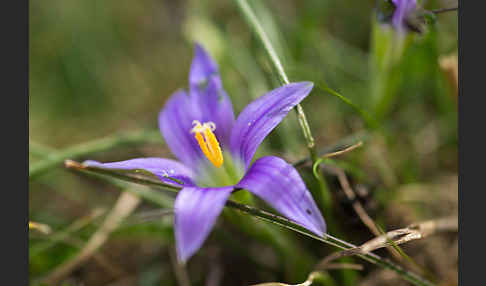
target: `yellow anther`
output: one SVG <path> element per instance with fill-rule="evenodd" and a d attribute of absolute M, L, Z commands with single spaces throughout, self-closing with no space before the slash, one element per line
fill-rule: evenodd
<path fill-rule="evenodd" d="M 218 141 L 216 137 L 213 132 L 217 128 L 213 122 L 206 122 L 202 124 L 199 121 L 195 120 L 193 122 L 194 127 L 191 129 L 191 133 L 195 133 L 195 137 L 200 147 L 204 154 L 210 162 L 214 165 L 219 168 L 223 163 L 223 157 L 221 149 Z"/>

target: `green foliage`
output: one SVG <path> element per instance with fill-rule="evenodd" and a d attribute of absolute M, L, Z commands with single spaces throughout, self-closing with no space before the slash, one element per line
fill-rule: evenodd
<path fill-rule="evenodd" d="M 383 22 L 388 17 L 385 10 L 378 21 L 370 1 L 293 1 L 289 0 L 249 1 L 268 38 L 284 74 L 242 17 L 235 2 L 223 0 L 213 1 L 57 1 L 31 1 L 30 10 L 30 95 L 29 99 L 30 169 L 29 218 L 50 225 L 54 233 L 45 235 L 32 230 L 29 240 L 30 257 L 29 268 L 31 282 L 34 286 L 55 269 L 79 254 L 84 244 L 99 227 L 103 217 L 92 221 L 40 252 L 50 240 L 96 208 L 111 209 L 126 182 L 116 185 L 61 169 L 64 159 L 112 161 L 145 156 L 172 157 L 156 132 L 139 130 L 156 130 L 158 112 L 172 92 L 185 85 L 192 54 L 192 42 L 196 40 L 207 46 L 220 65 L 224 87 L 233 101 L 237 112 L 247 103 L 277 85 L 287 77 L 289 81 L 309 80 L 316 84 L 312 93 L 302 104 L 317 151 L 349 145 L 340 141 L 364 133 L 368 136 L 361 148 L 321 163 L 337 166 L 346 172 L 354 189 L 361 185 L 368 193 L 362 199 L 370 216 L 387 230 L 413 222 L 406 219 L 428 219 L 444 213 L 443 201 L 428 202 L 427 195 L 436 182 L 450 182 L 442 178 L 457 176 L 457 104 L 439 63 L 440 57 L 457 51 L 457 13 L 453 12 L 437 15 L 425 14 L 427 26 L 423 34 L 410 33 L 400 36 Z M 320 260 L 335 250 L 316 240 L 233 209 L 227 209 L 204 247 L 186 267 L 193 285 L 204 285 L 210 277 L 221 275 L 221 285 L 250 284 L 273 281 L 295 284 L 304 282 Z M 179 285 L 168 251 L 173 244 L 172 215 L 143 222 L 133 222 L 138 214 L 148 210 L 171 207 L 170 195 L 161 198 L 160 191 L 137 188 L 130 190 L 144 199 L 136 211 L 113 232 L 98 252 L 123 273 L 108 280 L 103 268 L 91 260 L 71 273 L 63 285 L 77 285 L 76 280 L 98 286 L 131 277 L 141 285 Z M 310 162 L 298 168 L 323 212 L 331 234 L 358 245 L 373 236 L 350 208 L 335 177 Z M 257 154 L 279 154 L 291 163 L 309 157 L 305 138 L 295 114 L 289 114 L 282 125 L 274 131 Z M 366 271 L 330 269 L 315 277 L 313 285 L 355 285 L 364 279 L 369 279 L 376 267 L 354 257 L 347 261 L 364 264 Z M 402 250 L 414 260 L 436 261 L 441 259 L 439 254 L 426 256 L 426 251 L 406 248 Z M 248 196 L 233 199 L 264 209 L 268 207 Z M 444 200 L 449 198 L 445 191 L 455 185 L 440 186 L 438 196 Z M 422 186 L 418 195 L 405 192 L 412 186 Z M 415 204 L 397 200 L 409 197 Z M 119 133 L 134 137 L 119 139 Z M 435 268 L 427 271 L 454 271 Z"/>

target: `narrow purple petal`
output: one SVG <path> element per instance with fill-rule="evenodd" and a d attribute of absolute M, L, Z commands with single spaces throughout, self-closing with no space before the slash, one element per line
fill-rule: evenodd
<path fill-rule="evenodd" d="M 400 30 L 404 28 L 406 24 L 405 25 L 405 20 L 410 13 L 416 9 L 416 0 L 392 0 L 392 1 L 395 6 L 395 10 L 392 17 L 392 23 L 395 28 Z"/>
<path fill-rule="evenodd" d="M 300 82 L 298 83 L 291 83 L 273 90 L 267 93 L 249 104 L 239 115 L 233 128 L 231 136 L 230 147 L 233 154 L 244 162 L 247 168 L 251 160 L 258 147 L 264 139 L 281 121 L 286 116 L 290 110 L 308 95 L 313 87 L 313 83 L 309 82 Z"/>
<path fill-rule="evenodd" d="M 210 76 L 219 74 L 218 68 L 216 63 L 204 49 L 200 44 L 196 43 L 194 49 L 194 57 L 191 65 L 189 77 L 189 82 L 191 86 L 196 86 L 205 82 L 209 79 Z"/>
<path fill-rule="evenodd" d="M 173 160 L 161 158 L 138 158 L 129 160 L 116 162 L 102 163 L 90 160 L 83 162 L 83 165 L 87 167 L 94 167 L 106 169 L 132 170 L 143 169 L 157 176 L 162 181 L 165 183 L 178 186 L 189 186 L 194 185 L 193 181 L 194 175 L 192 170 L 181 163 Z M 169 178 L 175 179 L 183 183 L 182 185 Z"/>
<path fill-rule="evenodd" d="M 207 52 L 199 44 L 195 44 L 194 57 L 192 63 L 189 77 L 190 89 L 190 95 L 195 104 L 200 111 L 204 122 L 211 121 L 216 124 L 216 128 L 215 135 L 223 146 L 228 146 L 231 129 L 234 123 L 235 118 L 231 101 L 223 88 L 217 65 Z"/>
<path fill-rule="evenodd" d="M 235 118 L 231 100 L 223 89 L 219 76 L 211 76 L 208 80 L 207 86 L 203 87 L 199 87 L 195 90 L 191 90 L 191 100 L 193 100 L 199 109 L 202 116 L 202 122 L 206 122 L 210 121 L 216 124 L 216 129 L 214 132 L 218 140 L 223 147 L 228 147 L 232 128 L 235 122 Z"/>
<path fill-rule="evenodd" d="M 326 224 L 311 195 L 297 171 L 292 165 L 286 163 L 283 159 L 272 156 L 267 156 L 258 159 L 254 162 L 243 178 L 237 185 L 237 187 L 244 188 L 259 197 L 275 209 L 286 217 L 313 232 L 321 236 L 326 232 Z"/>
<path fill-rule="evenodd" d="M 183 262 L 187 261 L 202 245 L 205 240 L 208 236 L 234 187 L 209 188 L 189 187 L 183 188 L 178 194 L 174 204 L 174 213 L 175 211 L 174 221 L 176 245 L 178 259 Z"/>
<path fill-rule="evenodd" d="M 159 127 L 167 145 L 175 156 L 187 166 L 195 166 L 200 159 L 205 157 L 204 156 L 194 136 L 191 132 L 193 120 L 202 120 L 202 116 L 200 110 L 186 93 L 180 89 L 171 96 L 162 110 L 159 115 Z"/>

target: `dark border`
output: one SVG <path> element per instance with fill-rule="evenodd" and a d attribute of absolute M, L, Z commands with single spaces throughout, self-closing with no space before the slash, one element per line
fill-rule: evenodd
<path fill-rule="evenodd" d="M 8 285 L 29 285 L 28 266 L 28 151 L 28 102 L 29 90 L 28 85 L 29 45 L 29 31 L 28 27 L 29 13 L 27 0 L 3 2 L 0 24 L 2 39 L 1 43 L 2 53 L 2 87 L 1 120 L 1 141 L 5 146 L 1 149 L 2 167 L 2 205 L 0 213 L 1 217 L 2 257 L 3 262 L 1 284 Z"/>
<path fill-rule="evenodd" d="M 459 0 L 458 24 L 459 30 L 459 46 L 458 50 L 459 68 L 459 182 L 458 194 L 459 198 L 459 285 L 484 285 L 484 262 L 482 262 L 484 252 L 484 226 L 486 194 L 484 178 L 485 178 L 484 161 L 486 157 L 484 149 L 486 145 L 484 119 L 486 104 L 482 104 L 485 98 L 486 70 L 485 54 L 486 48 L 484 37 L 485 1 L 467 1 Z"/>

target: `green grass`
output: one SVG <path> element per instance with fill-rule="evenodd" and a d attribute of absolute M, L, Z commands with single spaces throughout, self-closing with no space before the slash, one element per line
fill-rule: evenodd
<path fill-rule="evenodd" d="M 30 94 L 29 101 L 30 166 L 29 219 L 50 225 L 54 233 L 46 235 L 31 230 L 29 249 L 41 249 L 51 237 L 64 232 L 71 225 L 97 208 L 111 209 L 120 193 L 118 186 L 63 169 L 63 159 L 113 161 L 146 156 L 173 157 L 157 132 L 144 136 L 143 130 L 156 130 L 158 113 L 171 93 L 187 86 L 193 41 L 197 40 L 209 50 L 219 64 L 225 89 L 231 98 L 236 114 L 250 101 L 286 81 L 313 81 L 316 85 L 310 96 L 303 101 L 297 114 L 305 113 L 305 122 L 291 112 L 259 149 L 257 155 L 276 154 L 293 163 L 309 157 L 309 145 L 315 160 L 320 151 L 349 146 L 341 140 L 367 134 L 362 147 L 334 158 L 332 162 L 346 171 L 354 190 L 365 190 L 360 199 L 371 217 L 388 231 L 415 222 L 453 214 L 457 207 L 457 107 L 453 92 L 439 65 L 439 58 L 457 51 L 457 12 L 439 14 L 424 34 L 410 34 L 401 42 L 397 42 L 393 32 L 377 21 L 370 1 L 294 1 L 288 0 L 248 1 L 255 17 L 241 12 L 238 5 L 246 1 L 80 1 L 32 2 L 30 6 Z M 221 278 L 221 285 L 244 285 L 275 281 L 295 284 L 305 281 L 318 262 L 336 249 L 299 233 L 242 214 L 222 216 L 209 239 L 187 266 L 187 273 L 193 285 L 204 285 L 211 275 Z M 108 263 L 108 267 L 91 259 L 69 275 L 65 285 L 102 285 L 123 281 L 137 281 L 141 285 L 180 285 L 168 252 L 174 244 L 170 216 L 130 225 L 130 218 L 117 229 L 98 252 Z M 343 195 L 336 177 L 324 171 L 320 181 L 313 176 L 312 163 L 297 167 L 317 200 L 332 207 L 322 210 L 331 229 L 329 234 L 357 245 L 374 237 L 360 221 Z M 76 255 L 100 225 L 103 217 L 76 231 L 28 260 L 32 285 Z M 457 277 L 457 267 L 442 264 L 445 255 L 454 258 L 451 235 L 439 234 L 433 237 L 448 249 L 415 243 L 399 246 L 414 261 L 430 261 L 423 268 L 441 282 L 449 280 L 438 273 L 450 273 L 448 277 Z M 364 270 L 329 270 L 322 274 L 337 285 L 355 285 L 363 280 L 380 279 L 380 267 L 352 256 L 351 262 L 363 264 Z M 131 216 L 160 207 L 145 200 Z M 248 202 L 258 209 L 269 209 L 257 199 Z M 110 266 L 122 271 L 110 276 L 105 273 Z M 126 140 L 119 140 L 119 134 L 136 134 Z M 426 8 L 438 8 L 439 1 L 431 1 Z M 255 29 L 255 19 L 260 22 L 260 29 Z M 388 257 L 388 252 L 379 252 L 379 256 Z M 386 56 L 393 45 L 395 53 Z"/>

